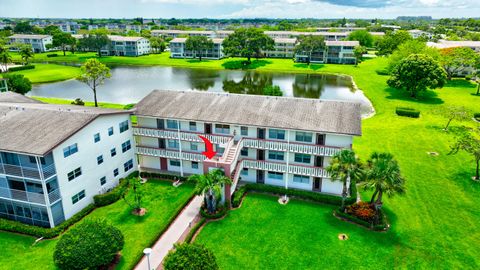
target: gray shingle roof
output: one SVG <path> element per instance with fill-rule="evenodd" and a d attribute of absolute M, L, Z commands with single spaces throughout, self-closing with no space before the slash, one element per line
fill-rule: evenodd
<path fill-rule="evenodd" d="M 354 135 L 361 135 L 361 112 L 359 103 L 298 98 L 260 96 L 218 93 L 194 91 L 164 91 L 154 90 L 136 105 L 135 110 L 137 115 L 162 118 L 166 118 L 242 125 L 279 128 Z"/>
<path fill-rule="evenodd" d="M 44 103 L 42 102 L 25 96 L 14 92 L 9 91 L 7 92 L 1 92 L 0 95 L 0 103 L 10 102 L 13 103 Z"/>
<path fill-rule="evenodd" d="M 17 103 L 1 101 L 4 94 L 0 93 L 0 131 L 0 150 L 14 152 L 45 156 L 58 145 L 73 135 L 99 116 L 105 115 L 125 113 L 130 113 L 130 111 L 123 111 L 108 109 L 70 105 L 59 105 L 40 103 Z"/>

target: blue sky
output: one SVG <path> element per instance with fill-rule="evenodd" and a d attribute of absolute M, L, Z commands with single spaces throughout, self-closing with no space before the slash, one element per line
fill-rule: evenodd
<path fill-rule="evenodd" d="M 252 18 L 258 17 L 267 18 L 369 18 L 393 18 L 403 15 L 407 16 L 428 15 L 436 18 L 449 17 L 480 17 L 480 9 L 479 0 L 362 0 L 241 0 L 103 0 L 0 0 L 0 17 L 44 17 L 67 18 L 131 18 L 135 17 L 154 18 Z"/>

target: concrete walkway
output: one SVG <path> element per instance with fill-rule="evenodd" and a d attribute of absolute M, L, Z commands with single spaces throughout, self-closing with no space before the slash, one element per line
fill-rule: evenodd
<path fill-rule="evenodd" d="M 192 200 L 182 211 L 179 215 L 166 231 L 159 239 L 152 248 L 152 252 L 150 256 L 150 263 L 151 269 L 148 269 L 148 262 L 146 256 L 143 256 L 142 260 L 139 262 L 135 268 L 135 270 L 147 270 L 156 269 L 160 267 L 162 262 L 164 258 L 173 247 L 174 244 L 180 239 L 182 235 L 188 228 L 190 224 L 195 218 L 195 217 L 199 212 L 203 199 L 201 196 L 195 196 Z"/>

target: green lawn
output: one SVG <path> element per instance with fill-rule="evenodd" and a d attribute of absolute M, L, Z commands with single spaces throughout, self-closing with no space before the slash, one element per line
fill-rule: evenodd
<path fill-rule="evenodd" d="M 166 228 L 170 219 L 181 210 L 182 206 L 193 196 L 193 186 L 185 184 L 175 189 L 170 182 L 164 181 L 152 181 L 147 182 L 145 191 L 144 204 L 148 212 L 145 216 L 141 217 L 134 216 L 130 214 L 131 209 L 126 205 L 125 201 L 121 200 L 111 205 L 96 209 L 85 218 L 90 219 L 105 218 L 115 226 L 121 230 L 125 238 L 125 245 L 122 251 L 122 257 L 120 263 L 116 269 L 132 269 L 145 248 L 158 238 L 158 234 Z M 32 246 L 36 238 L 5 232 L 0 232 L 0 269 L 55 269 L 52 258 L 57 239 L 41 241 L 39 244 Z"/>
<path fill-rule="evenodd" d="M 32 98 L 39 100 L 46 103 L 55 104 L 65 104 L 70 105 L 72 101 L 73 100 L 57 98 L 41 97 L 37 97 L 33 96 Z M 102 102 L 98 102 L 98 106 L 103 108 L 116 109 L 125 109 L 125 105 L 123 104 L 109 103 Z M 92 107 L 94 106 L 94 102 L 88 101 L 83 101 L 85 102 L 85 106 L 89 106 Z"/>
<path fill-rule="evenodd" d="M 30 80 L 33 84 L 42 83 L 46 83 L 66 80 L 75 78 L 80 75 L 81 72 L 79 67 L 67 66 L 63 65 L 51 64 L 34 64 L 36 69 L 23 70 L 21 71 L 11 72 L 11 74 L 22 74 Z"/>
<path fill-rule="evenodd" d="M 475 168 L 472 157 L 464 153 L 447 155 L 460 125 L 477 126 L 472 120 L 464 123 L 453 122 L 449 132 L 441 130 L 447 120 L 435 114 L 441 107 L 451 105 L 462 105 L 473 111 L 480 112 L 480 97 L 472 95 L 476 86 L 462 79 L 452 81 L 445 88 L 427 92 L 417 100 L 410 99 L 404 91 L 389 88 L 386 84 L 387 76 L 377 75 L 375 71 L 387 65 L 385 57 L 366 61 L 358 67 L 351 66 L 329 65 L 322 66 L 318 71 L 351 74 L 359 88 L 363 90 L 373 103 L 377 112 L 375 116 L 362 122 L 363 135 L 354 140 L 354 149 L 364 161 L 374 151 L 387 151 L 393 153 L 398 160 L 407 182 L 407 194 L 401 197 L 385 198 L 385 207 L 394 228 L 382 238 L 363 229 L 364 241 L 352 241 L 345 253 L 349 259 L 342 259 L 341 252 L 330 246 L 330 242 L 321 240 L 310 235 L 306 238 L 290 229 L 290 236 L 285 249 L 279 245 L 274 251 L 268 250 L 269 242 L 282 243 L 284 238 L 268 232 L 282 226 L 281 219 L 271 215 L 269 208 L 256 210 L 254 215 L 257 221 L 268 215 L 272 218 L 271 223 L 256 222 L 248 227 L 249 205 L 255 205 L 254 199 L 247 199 L 246 209 L 239 209 L 221 223 L 223 228 L 211 222 L 201 233 L 199 241 L 209 243 L 207 238 L 228 240 L 228 244 L 215 249 L 223 268 L 259 268 L 258 262 L 272 264 L 276 261 L 286 261 L 290 269 L 302 268 L 309 259 L 304 256 L 315 256 L 309 251 L 325 247 L 311 267 L 336 265 L 335 259 L 359 268 L 373 266 L 377 269 L 388 268 L 459 269 L 480 269 L 478 249 L 480 241 L 480 232 L 476 229 L 480 223 L 480 184 L 471 180 Z M 325 207 L 305 207 L 310 209 L 310 215 L 299 214 L 298 218 L 291 218 L 287 221 L 295 224 L 312 226 L 310 219 L 316 211 L 325 212 Z M 396 106 L 412 107 L 421 110 L 421 117 L 417 119 L 396 116 L 394 112 Z M 312 224 L 320 231 L 333 224 L 341 226 L 327 219 Z M 357 235 L 358 229 L 351 227 L 339 227 L 348 234 Z M 247 256 L 242 252 L 244 245 L 253 242 Z M 288 259 L 294 249 L 302 249 L 304 253 L 295 253 L 294 259 Z M 431 156 L 426 152 L 438 152 L 440 156 Z M 324 261 L 324 257 L 333 259 Z M 365 198 L 369 193 L 362 193 Z"/>

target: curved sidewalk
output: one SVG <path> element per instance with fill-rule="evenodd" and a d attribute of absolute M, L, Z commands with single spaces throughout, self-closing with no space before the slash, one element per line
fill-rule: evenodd
<path fill-rule="evenodd" d="M 187 230 L 189 226 L 193 221 L 199 212 L 203 199 L 201 196 L 195 196 L 192 200 L 182 211 L 177 217 L 164 234 L 160 237 L 152 248 L 152 252 L 150 256 L 150 263 L 151 269 L 148 269 L 148 262 L 146 256 L 143 256 L 140 262 L 136 265 L 135 270 L 145 270 L 158 269 L 161 265 L 164 258 L 173 247 L 173 246 L 181 237 L 183 233 Z"/>

